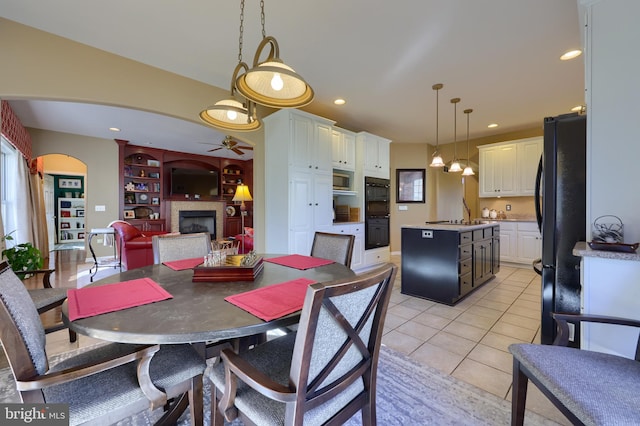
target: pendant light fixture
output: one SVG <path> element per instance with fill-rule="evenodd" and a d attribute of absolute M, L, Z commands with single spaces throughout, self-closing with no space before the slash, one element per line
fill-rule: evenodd
<path fill-rule="evenodd" d="M 466 114 L 467 118 L 467 164 L 462 173 L 463 176 L 470 176 L 475 174 L 473 170 L 470 165 L 469 146 L 469 117 L 471 112 L 473 112 L 473 109 L 465 109 L 464 112 Z"/>
<path fill-rule="evenodd" d="M 275 108 L 295 108 L 304 106 L 310 103 L 314 97 L 313 89 L 290 67 L 283 62 L 280 58 L 278 43 L 274 37 L 266 36 L 265 27 L 264 0 L 260 1 L 261 12 L 262 34 L 263 38 L 254 57 L 253 68 L 240 75 L 235 82 L 238 91 L 248 99 L 265 106 Z M 268 44 L 271 49 L 265 62 L 259 62 L 263 50 Z"/>
<path fill-rule="evenodd" d="M 459 98 L 453 98 L 449 101 L 454 105 L 454 158 L 452 162 L 450 169 L 449 167 L 449 172 L 460 172 L 463 171 L 457 158 L 457 103 L 459 103 L 461 99 Z"/>
<path fill-rule="evenodd" d="M 439 98 L 438 94 L 440 89 L 442 89 L 443 85 L 439 83 L 432 86 L 432 89 L 436 91 L 436 147 L 434 152 L 432 156 L 432 161 L 429 167 L 443 167 L 444 163 L 438 149 L 439 148 L 438 133 L 438 128 L 439 116 L 438 112 Z"/>
<path fill-rule="evenodd" d="M 246 105 L 241 102 L 236 95 L 236 89 L 235 84 L 238 74 L 243 68 L 246 73 L 248 66 L 242 60 L 243 31 L 244 11 L 244 0 L 241 1 L 238 62 L 232 75 L 230 98 L 221 100 L 201 111 L 199 115 L 203 121 L 215 127 L 226 130 L 245 131 L 252 131 L 261 127 L 261 122 L 257 119 L 255 103 L 242 98 Z"/>

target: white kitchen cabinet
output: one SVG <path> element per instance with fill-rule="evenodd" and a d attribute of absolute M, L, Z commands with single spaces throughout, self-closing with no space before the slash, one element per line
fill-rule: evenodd
<path fill-rule="evenodd" d="M 518 195 L 525 196 L 533 196 L 535 193 L 535 183 L 538 166 L 543 149 L 543 137 L 537 137 L 524 140 L 517 145 L 516 149 L 517 155 Z"/>
<path fill-rule="evenodd" d="M 390 250 L 388 246 L 373 249 L 365 250 L 364 261 L 363 267 L 368 268 L 372 268 L 380 264 L 385 263 L 390 261 Z"/>
<path fill-rule="evenodd" d="M 61 243 L 84 241 L 85 237 L 85 198 L 70 198 L 58 197 L 58 211 L 57 215 L 58 231 L 58 242 Z"/>
<path fill-rule="evenodd" d="M 517 262 L 517 224 L 514 222 L 500 222 L 500 260 L 506 262 Z"/>
<path fill-rule="evenodd" d="M 334 122 L 299 110 L 280 110 L 265 118 L 265 167 L 270 171 L 269 179 L 265 180 L 265 248 L 267 253 L 310 254 L 313 237 L 316 231 L 331 232 L 333 224 L 333 193 L 331 147 L 331 133 Z"/>
<path fill-rule="evenodd" d="M 342 224 L 333 226 L 333 233 L 351 235 L 355 236 L 352 258 L 351 265 L 351 269 L 358 270 L 364 266 L 364 223 L 357 223 L 353 224 Z"/>
<path fill-rule="evenodd" d="M 351 171 L 355 171 L 356 165 L 356 157 L 355 134 L 346 130 L 334 127 L 332 131 L 332 160 L 333 168 L 336 169 Z"/>
<path fill-rule="evenodd" d="M 479 179 L 480 197 L 487 197 L 510 196 L 515 195 L 516 191 L 516 148 L 514 144 L 507 144 L 505 145 L 486 147 L 479 147 Z"/>
<path fill-rule="evenodd" d="M 534 196 L 535 179 L 538 163 L 542 152 L 543 142 L 542 136 L 515 141 L 479 146 L 479 197 L 525 196 Z"/>
<path fill-rule="evenodd" d="M 501 250 L 500 257 L 501 261 L 514 263 L 531 265 L 534 260 L 541 257 L 542 251 L 542 239 L 536 222 L 512 222 L 500 222 L 500 238 Z"/>
<path fill-rule="evenodd" d="M 363 168 L 364 176 L 368 176 L 389 179 L 390 174 L 389 146 L 391 141 L 387 139 L 365 132 L 361 132 L 356 135 L 357 153 L 362 153 L 359 157 L 363 162 Z"/>

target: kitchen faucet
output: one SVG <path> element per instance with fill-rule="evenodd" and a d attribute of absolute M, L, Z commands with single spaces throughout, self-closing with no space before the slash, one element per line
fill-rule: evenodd
<path fill-rule="evenodd" d="M 462 199 L 464 208 L 465 208 L 467 215 L 468 219 L 468 223 L 471 223 L 471 210 L 468 205 L 464 197 Z"/>

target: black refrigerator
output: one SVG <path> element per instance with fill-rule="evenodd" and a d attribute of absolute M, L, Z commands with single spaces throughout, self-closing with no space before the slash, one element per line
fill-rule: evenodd
<path fill-rule="evenodd" d="M 586 115 L 574 113 L 544 119 L 544 145 L 536 180 L 535 203 L 537 220 L 542 236 L 542 257 L 538 262 L 534 262 L 534 268 L 542 277 L 542 299 L 541 344 L 551 344 L 556 336 L 556 326 L 551 316 L 552 312 L 579 313 L 581 304 L 580 258 L 571 253 L 577 241 L 585 241 L 586 225 Z M 576 327 L 572 346 L 580 346 L 579 327 Z"/>

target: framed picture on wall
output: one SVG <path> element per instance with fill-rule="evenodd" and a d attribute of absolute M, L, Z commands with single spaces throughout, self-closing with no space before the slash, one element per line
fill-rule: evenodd
<path fill-rule="evenodd" d="M 397 187 L 397 203 L 425 203 L 425 169 L 397 169 L 396 183 Z"/>
<path fill-rule="evenodd" d="M 78 189 L 82 187 L 82 180 L 80 179 L 59 179 L 58 184 L 59 188 L 78 188 Z"/>

